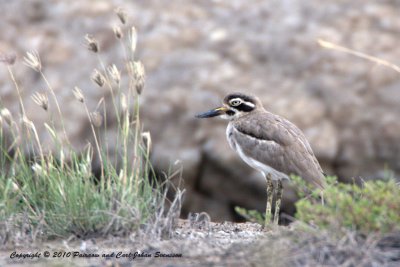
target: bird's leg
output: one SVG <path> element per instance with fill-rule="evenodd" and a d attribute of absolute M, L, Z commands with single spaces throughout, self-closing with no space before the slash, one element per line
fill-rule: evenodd
<path fill-rule="evenodd" d="M 279 215 L 281 203 L 283 189 L 282 182 L 281 180 L 278 180 L 276 196 L 275 208 L 274 217 L 274 224 L 277 225 L 279 224 Z"/>
<path fill-rule="evenodd" d="M 272 208 L 273 192 L 274 188 L 272 180 L 271 174 L 267 174 L 266 176 L 267 188 L 267 201 L 266 205 L 265 222 L 265 226 L 266 226 L 271 222 L 272 212 Z"/>

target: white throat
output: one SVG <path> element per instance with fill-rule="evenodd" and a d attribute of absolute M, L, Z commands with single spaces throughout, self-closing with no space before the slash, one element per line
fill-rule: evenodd
<path fill-rule="evenodd" d="M 231 107 L 230 110 L 233 110 L 235 113 L 232 115 L 225 114 L 221 115 L 220 116 L 221 119 L 228 120 L 233 120 L 238 118 L 242 116 L 243 114 L 244 116 L 244 112 L 243 112 Z"/>

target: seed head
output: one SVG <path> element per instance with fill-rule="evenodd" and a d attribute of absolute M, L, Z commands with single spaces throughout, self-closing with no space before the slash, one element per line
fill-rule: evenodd
<path fill-rule="evenodd" d="M 143 139 L 143 140 L 146 144 L 147 151 L 150 151 L 151 149 L 152 144 L 152 140 L 151 137 L 150 132 L 146 131 L 148 132 L 143 132 L 141 135 Z"/>
<path fill-rule="evenodd" d="M 37 105 L 41 107 L 46 111 L 48 110 L 48 98 L 46 94 L 41 94 L 43 93 L 36 92 L 33 96 L 32 94 L 32 99 Z"/>
<path fill-rule="evenodd" d="M 102 125 L 103 119 L 102 115 L 98 112 L 96 111 L 91 113 L 90 114 L 91 122 L 92 122 L 94 126 L 98 128 L 99 127 Z"/>
<path fill-rule="evenodd" d="M 83 103 L 84 101 L 84 96 L 81 90 L 81 89 L 76 86 L 75 86 L 73 90 L 74 97 L 78 100 L 78 101 Z"/>
<path fill-rule="evenodd" d="M 133 76 L 135 80 L 135 88 L 137 92 L 139 95 L 141 94 L 145 84 L 145 69 L 143 64 L 139 61 L 134 61 L 133 64 L 132 68 L 133 72 Z"/>
<path fill-rule="evenodd" d="M 112 65 L 107 68 L 107 69 L 110 76 L 117 85 L 121 84 L 120 83 L 121 77 L 121 75 L 118 69 L 115 64 Z"/>
<path fill-rule="evenodd" d="M 38 72 L 40 72 L 42 67 L 41 61 L 38 52 L 34 51 L 33 51 L 26 53 L 26 57 L 24 57 L 24 64 L 29 67 Z"/>
<path fill-rule="evenodd" d="M 16 55 L 13 51 L 12 53 L 4 54 L 0 54 L 0 62 L 4 62 L 3 63 L 10 66 L 14 64 L 16 60 Z"/>
<path fill-rule="evenodd" d="M 113 29 L 114 34 L 117 39 L 121 39 L 123 37 L 123 33 L 120 27 L 118 26 L 114 26 Z"/>
<path fill-rule="evenodd" d="M 1 117 L 5 120 L 8 125 L 11 126 L 13 121 L 13 120 L 12 116 L 10 112 L 7 108 L 2 108 L 4 109 L 1 109 L 0 113 Z"/>
<path fill-rule="evenodd" d="M 105 77 L 96 69 L 94 69 L 94 70 L 91 77 L 92 81 L 96 83 L 98 86 L 102 87 L 104 85 L 105 81 Z"/>
<path fill-rule="evenodd" d="M 140 78 L 136 80 L 136 82 L 135 86 L 136 90 L 139 95 L 142 93 L 145 83 L 145 78 L 146 77 L 142 76 Z"/>
<path fill-rule="evenodd" d="M 125 24 L 127 20 L 127 13 L 120 7 L 119 7 L 115 9 L 115 12 L 118 17 L 123 25 L 124 24 Z"/>
<path fill-rule="evenodd" d="M 92 35 L 88 34 L 87 33 L 85 37 L 87 49 L 95 53 L 98 53 L 100 50 L 98 42 Z"/>

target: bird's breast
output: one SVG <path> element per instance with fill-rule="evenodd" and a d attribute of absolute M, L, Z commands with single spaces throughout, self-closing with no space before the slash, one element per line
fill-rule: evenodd
<path fill-rule="evenodd" d="M 235 138 L 235 132 L 234 134 L 235 129 L 233 124 L 229 122 L 226 132 L 227 139 L 230 146 L 240 157 L 241 159 L 251 167 L 259 171 L 264 174 L 264 176 L 268 174 L 271 174 L 273 180 L 288 179 L 289 179 L 288 175 L 285 174 L 276 170 L 270 166 L 257 160 L 257 159 L 251 157 L 245 154 L 241 146 L 246 144 L 241 144 L 236 142 L 238 141 Z"/>
<path fill-rule="evenodd" d="M 236 145 L 233 135 L 233 131 L 234 127 L 232 123 L 229 123 L 226 130 L 226 136 L 229 144 L 231 148 L 237 152 Z"/>

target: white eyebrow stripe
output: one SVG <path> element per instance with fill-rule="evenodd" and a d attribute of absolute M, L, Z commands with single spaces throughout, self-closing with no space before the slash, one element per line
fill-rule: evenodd
<path fill-rule="evenodd" d="M 240 101 L 241 104 L 244 104 L 252 108 L 256 107 L 254 106 L 256 105 L 251 102 L 247 101 L 245 101 L 241 98 L 234 98 L 230 100 L 229 99 L 229 103 L 232 103 L 234 101 Z"/>
<path fill-rule="evenodd" d="M 253 107 L 254 109 L 255 105 L 253 103 L 249 102 L 242 102 L 244 103 L 248 106 Z"/>

